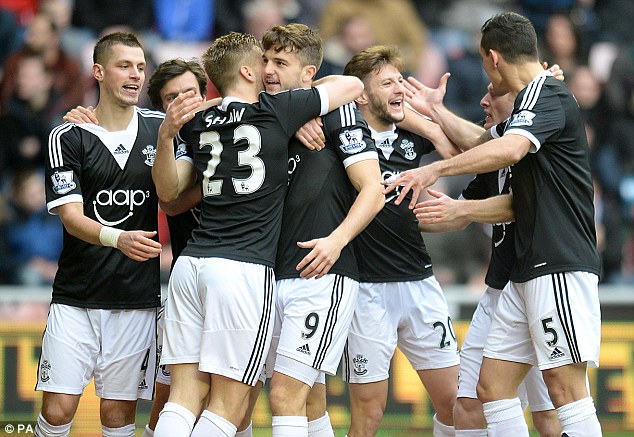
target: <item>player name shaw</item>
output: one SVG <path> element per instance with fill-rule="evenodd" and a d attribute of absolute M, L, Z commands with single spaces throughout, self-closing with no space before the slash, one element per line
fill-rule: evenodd
<path fill-rule="evenodd" d="M 241 121 L 245 110 L 245 108 L 238 109 L 240 110 L 235 109 L 230 111 L 229 117 L 225 116 L 220 116 L 211 114 L 205 117 L 206 127 L 211 127 L 209 126 Z"/>

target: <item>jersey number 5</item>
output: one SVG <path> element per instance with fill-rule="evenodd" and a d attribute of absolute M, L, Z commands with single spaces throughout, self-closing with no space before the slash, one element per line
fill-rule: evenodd
<path fill-rule="evenodd" d="M 247 149 L 238 152 L 237 156 L 238 166 L 249 166 L 251 169 L 251 174 L 246 178 L 232 178 L 233 186 L 236 194 L 249 194 L 258 190 L 262 185 L 264 181 L 266 172 L 264 162 L 257 155 L 261 149 L 261 139 L 260 132 L 253 125 L 241 125 L 234 130 L 233 141 L 235 144 L 241 140 L 246 140 L 248 145 Z M 200 136 L 200 148 L 207 146 L 211 147 L 210 151 L 211 159 L 208 161 L 206 169 L 203 173 L 203 196 L 214 196 L 222 194 L 222 189 L 223 181 L 219 179 L 212 179 L 221 160 L 224 147 L 220 140 L 220 136 L 217 131 L 203 132 Z"/>

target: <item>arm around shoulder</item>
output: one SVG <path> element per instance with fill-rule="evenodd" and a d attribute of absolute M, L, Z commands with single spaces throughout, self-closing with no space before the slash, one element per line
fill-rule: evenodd
<path fill-rule="evenodd" d="M 328 101 L 328 112 L 354 100 L 363 92 L 364 86 L 362 81 L 356 77 L 352 76 L 332 75 L 324 78 L 318 83 L 314 84 L 327 95 Z"/>

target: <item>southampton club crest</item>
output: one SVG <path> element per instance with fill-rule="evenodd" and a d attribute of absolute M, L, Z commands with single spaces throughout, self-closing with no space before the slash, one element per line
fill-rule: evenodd
<path fill-rule="evenodd" d="M 405 139 L 401 142 L 400 146 L 402 150 L 403 149 L 405 158 L 411 161 L 415 159 L 416 159 L 416 153 L 414 150 L 414 143 L 406 139 Z"/>
<path fill-rule="evenodd" d="M 146 158 L 144 162 L 145 162 L 145 164 L 151 167 L 153 166 L 156 154 L 156 150 L 154 146 L 152 145 L 147 145 L 142 151 Z"/>
<path fill-rule="evenodd" d="M 51 379 L 49 373 L 51 369 L 51 365 L 50 364 L 47 360 L 43 360 L 41 364 L 40 365 L 40 378 L 41 382 L 47 382 Z"/>
<path fill-rule="evenodd" d="M 354 373 L 357 375 L 365 375 L 368 371 L 366 367 L 368 360 L 367 358 L 360 354 L 357 354 L 353 359 Z"/>

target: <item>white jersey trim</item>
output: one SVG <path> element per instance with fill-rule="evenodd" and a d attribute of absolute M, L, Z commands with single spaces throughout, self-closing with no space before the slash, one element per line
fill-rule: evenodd
<path fill-rule="evenodd" d="M 377 152 L 373 151 L 368 151 L 356 154 L 347 158 L 343 161 L 344 167 L 347 168 L 351 165 L 361 161 L 370 160 L 374 160 L 378 161 L 378 156 Z"/>
<path fill-rule="evenodd" d="M 70 123 L 65 123 L 57 127 L 52 130 L 49 135 L 49 159 L 51 167 L 52 168 L 60 167 L 64 165 L 63 160 L 63 155 L 61 149 L 61 143 L 60 139 L 62 135 L 77 125 Z"/>
<path fill-rule="evenodd" d="M 79 203 L 83 204 L 83 199 L 82 195 L 78 194 L 71 194 L 71 195 L 56 199 L 52 201 L 47 203 L 47 208 L 49 213 L 53 215 L 57 215 L 55 208 L 68 203 Z"/>
<path fill-rule="evenodd" d="M 525 130 L 516 128 L 513 128 L 506 131 L 504 135 L 513 134 L 522 136 L 528 139 L 532 144 L 531 149 L 530 147 L 529 153 L 535 153 L 541 148 L 541 144 L 539 140 L 531 133 Z"/>
<path fill-rule="evenodd" d="M 325 85 L 319 85 L 315 87 L 318 91 L 320 96 L 321 104 L 320 115 L 322 116 L 328 113 L 329 112 L 328 110 L 330 105 L 329 96 L 326 90 Z"/>
<path fill-rule="evenodd" d="M 354 126 L 356 125 L 356 121 L 355 106 L 351 103 L 343 105 L 338 108 L 340 117 L 340 122 L 342 127 Z"/>

